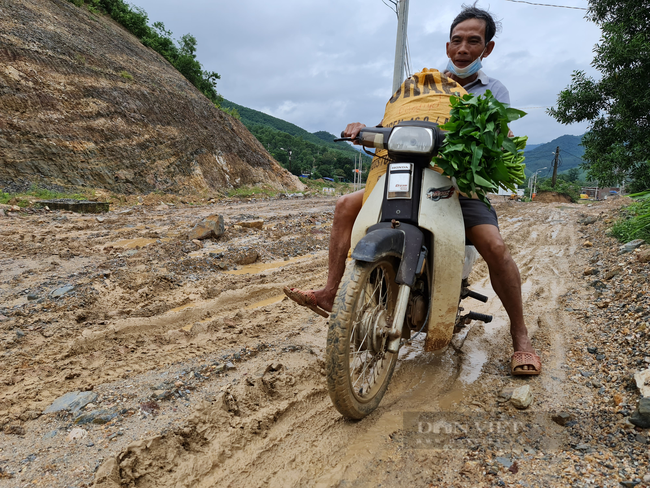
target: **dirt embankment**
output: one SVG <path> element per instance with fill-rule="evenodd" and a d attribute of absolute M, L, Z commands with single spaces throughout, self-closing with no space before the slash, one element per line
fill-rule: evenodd
<path fill-rule="evenodd" d="M 597 202 L 592 205 L 497 202 L 502 232 L 521 271 L 526 322 L 545 369 L 540 377 L 512 378 L 509 373 L 510 346 L 506 314 L 491 288 L 485 263 L 478 262 L 471 277 L 472 288 L 490 297 L 488 303 L 466 303 L 467 308 L 495 316 L 491 324 L 472 326 L 462 348 L 424 354 L 420 337 L 404 348 L 387 394 L 377 411 L 359 423 L 342 420 L 328 398 L 323 365 L 327 320 L 282 298 L 282 286 L 319 287 L 326 281 L 327 245 L 335 199 L 315 198 L 306 200 L 239 203 L 194 207 L 137 206 L 98 217 L 59 212 L 3 217 L 0 244 L 0 335 L 2 368 L 0 372 L 0 475 L 4 487 L 49 486 L 159 487 L 340 486 L 524 487 L 643 486 L 648 473 L 648 432 L 628 423 L 639 396 L 630 374 L 647 366 L 648 302 L 650 263 L 638 261 L 636 252 L 618 255 L 618 243 L 603 234 L 618 202 Z M 409 411 L 462 415 L 498 426 L 507 419 L 533 423 L 545 418 L 549 443 L 518 433 L 496 439 L 488 432 L 454 449 L 412 449 L 405 442 L 405 416 Z M 182 237 L 198 219 L 214 213 L 225 215 L 227 234 L 199 248 Z M 519 411 L 498 395 L 506 388 L 529 385 L 535 398 L 529 410 Z M 75 412 L 43 413 L 55 399 L 74 391 L 91 402 Z M 242 267 L 236 261 L 254 251 L 259 255 L 258 263 Z M 238 222 L 264 219 L 263 228 L 246 228 Z M 567 415 L 564 427 L 549 419 L 560 412 Z"/>
<path fill-rule="evenodd" d="M 165 60 L 108 17 L 96 15 L 65 0 L 16 0 L 0 4 L 0 180 L 0 187 L 23 189 L 32 184 L 101 188 L 120 193 L 163 191 L 173 192 L 208 191 L 265 183 L 279 188 L 298 189 L 302 184 L 276 162 L 240 122 L 220 111 Z"/>

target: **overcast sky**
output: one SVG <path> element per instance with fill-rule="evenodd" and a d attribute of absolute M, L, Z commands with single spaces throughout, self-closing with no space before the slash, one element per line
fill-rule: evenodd
<path fill-rule="evenodd" d="M 395 13 L 379 0 L 151 0 L 134 0 L 131 4 L 145 9 L 151 22 L 162 21 L 177 39 L 189 32 L 198 40 L 197 56 L 204 69 L 220 73 L 217 91 L 228 100 L 289 121 L 311 132 L 322 130 L 337 134 L 350 122 L 359 121 L 373 126 L 380 121 L 391 91 L 397 22 Z M 556 103 L 558 93 L 569 85 L 573 70 L 583 70 L 597 77 L 591 65 L 593 48 L 600 38 L 600 30 L 584 18 L 585 10 L 536 6 L 503 0 L 481 1 L 477 4 L 494 14 L 504 26 L 497 35 L 495 51 L 483 62 L 484 71 L 503 82 L 510 92 L 512 106 L 524 109 L 529 114 L 511 127 L 517 135 L 528 134 L 530 143 L 543 143 L 565 134 L 583 134 L 587 124 L 561 125 L 545 114 L 545 108 Z M 443 70 L 447 63 L 445 44 L 449 37 L 449 27 L 463 2 L 456 0 L 410 0 L 408 34 L 413 71 L 418 71 L 424 67 Z M 540 2 L 585 8 L 588 0 L 534 0 Z"/>

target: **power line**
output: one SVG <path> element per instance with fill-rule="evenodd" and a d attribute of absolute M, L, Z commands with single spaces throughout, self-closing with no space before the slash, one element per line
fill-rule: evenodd
<path fill-rule="evenodd" d="M 578 156 L 575 155 L 569 152 L 564 149 L 562 150 L 569 155 L 574 157 L 575 158 L 579 159 L 583 159 L 582 157 Z"/>
<path fill-rule="evenodd" d="M 507 1 L 516 3 L 520 3 L 537 6 L 542 6 L 559 8 L 563 8 L 581 10 L 587 11 L 588 9 L 586 8 L 560 5 L 546 4 L 530 2 L 522 0 L 505 0 Z"/>

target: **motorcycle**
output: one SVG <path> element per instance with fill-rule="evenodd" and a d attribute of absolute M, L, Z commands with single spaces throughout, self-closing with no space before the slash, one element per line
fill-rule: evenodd
<path fill-rule="evenodd" d="M 431 163 L 444 141 L 444 134 L 435 123 L 423 121 L 404 121 L 390 128 L 364 128 L 354 141 L 366 148 L 385 149 L 388 155 L 387 171 L 379 180 L 355 220 L 351 239 L 352 261 L 347 267 L 334 302 L 327 336 L 326 369 L 329 394 L 336 409 L 344 416 L 351 419 L 361 419 L 376 409 L 385 393 L 393 373 L 401 346 L 410 338 L 413 331 L 427 331 L 423 349 L 428 352 L 443 349 L 472 319 L 490 323 L 492 316 L 471 312 L 462 315 L 461 300 L 470 297 L 485 302 L 488 298 L 470 290 L 467 279 L 478 254 L 474 246 L 466 245 L 463 221 L 458 192 L 452 181 L 431 168 Z M 334 141 L 352 141 L 343 137 Z"/>

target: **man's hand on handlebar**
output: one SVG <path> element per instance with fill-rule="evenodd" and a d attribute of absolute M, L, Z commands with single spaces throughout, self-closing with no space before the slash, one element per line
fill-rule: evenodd
<path fill-rule="evenodd" d="M 344 130 L 341 135 L 344 137 L 349 137 L 353 139 L 353 144 L 358 145 L 358 143 L 354 141 L 359 134 L 362 129 L 366 127 L 366 125 L 361 123 L 355 122 L 357 123 L 352 123 L 348 124 Z"/>

